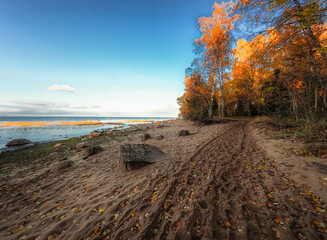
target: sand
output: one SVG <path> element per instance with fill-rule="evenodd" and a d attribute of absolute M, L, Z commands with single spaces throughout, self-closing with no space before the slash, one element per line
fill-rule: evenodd
<path fill-rule="evenodd" d="M 255 131 L 249 122 L 243 121 L 201 126 L 187 121 L 177 120 L 164 123 L 163 127 L 152 127 L 143 131 L 150 134 L 151 138 L 142 142 L 138 134 L 129 134 L 117 141 L 104 141 L 100 144 L 104 151 L 84 159 L 84 152 L 72 148 L 63 153 L 59 158 L 49 156 L 36 168 L 32 166 L 12 166 L 10 170 L 0 171 L 0 239 L 233 239 L 326 239 L 326 207 L 319 195 L 325 195 L 326 187 L 322 181 L 320 186 L 314 188 L 316 192 L 290 176 L 290 172 L 267 150 L 259 133 Z M 156 163 L 127 173 L 120 163 L 119 147 L 122 143 L 144 143 L 154 145 L 162 149 L 169 157 Z M 178 138 L 177 132 L 182 129 L 188 129 L 191 135 Z M 58 165 L 69 161 L 74 162 L 72 166 L 58 170 Z M 165 137 L 161 140 L 154 139 L 159 133 Z M 287 156 L 283 156 L 283 161 L 287 162 Z M 294 169 L 298 168 L 294 159 Z"/>

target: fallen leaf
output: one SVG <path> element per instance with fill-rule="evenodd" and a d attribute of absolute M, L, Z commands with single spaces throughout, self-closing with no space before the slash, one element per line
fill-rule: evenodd
<path fill-rule="evenodd" d="M 200 224 L 200 223 L 198 219 L 195 221 L 199 226 Z"/>
<path fill-rule="evenodd" d="M 307 240 L 307 237 L 301 233 L 298 233 L 297 235 L 300 240 Z"/>
<path fill-rule="evenodd" d="M 281 236 L 281 235 L 278 229 L 274 228 L 272 228 L 272 229 L 274 233 L 274 237 L 276 238 L 280 238 Z"/>
<path fill-rule="evenodd" d="M 60 220 L 62 220 L 69 215 L 67 213 L 63 215 L 60 217 Z"/>
<path fill-rule="evenodd" d="M 98 213 L 104 212 L 104 209 L 100 207 L 98 211 Z"/>
<path fill-rule="evenodd" d="M 12 230 L 13 233 L 16 233 L 22 230 L 23 228 L 24 230 L 24 226 L 22 225 L 21 225 L 17 227 Z"/>
<path fill-rule="evenodd" d="M 326 212 L 326 210 L 319 207 L 316 207 L 315 210 L 319 212 L 324 213 Z"/>
<path fill-rule="evenodd" d="M 325 224 L 316 220 L 313 221 L 313 222 L 315 225 L 316 226 L 320 228 L 326 228 L 326 226 L 324 225 Z"/>
<path fill-rule="evenodd" d="M 78 208 L 74 208 L 70 211 L 75 212 L 79 209 Z"/>
<path fill-rule="evenodd" d="M 135 213 L 133 213 L 129 214 L 133 217 L 135 216 Z"/>
<path fill-rule="evenodd" d="M 63 203 L 62 203 L 55 208 L 58 210 L 59 210 L 63 207 Z"/>
<path fill-rule="evenodd" d="M 274 221 L 279 224 L 283 224 L 283 222 L 281 218 L 275 218 Z"/>
<path fill-rule="evenodd" d="M 273 195 L 270 193 L 269 193 L 266 195 L 270 198 L 273 198 Z"/>
<path fill-rule="evenodd" d="M 195 199 L 194 193 L 191 193 L 190 196 L 191 199 Z"/>
<path fill-rule="evenodd" d="M 225 226 L 227 227 L 231 227 L 231 223 L 228 221 L 226 221 Z"/>
<path fill-rule="evenodd" d="M 94 237 L 95 236 L 99 235 L 99 231 L 98 233 L 99 229 L 99 228 L 97 225 L 94 230 L 94 232 L 92 236 Z"/>

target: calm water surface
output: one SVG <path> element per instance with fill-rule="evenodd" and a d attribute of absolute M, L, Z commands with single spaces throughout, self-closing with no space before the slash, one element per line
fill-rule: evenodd
<path fill-rule="evenodd" d="M 91 120 L 95 122 L 99 120 L 105 124 L 89 125 L 50 125 L 40 126 L 18 127 L 0 127 L 0 150 L 5 148 L 6 143 L 13 139 L 20 138 L 25 138 L 30 140 L 34 142 L 46 142 L 66 139 L 68 138 L 75 137 L 88 134 L 93 131 L 98 130 L 102 130 L 117 127 L 117 125 L 112 125 L 110 123 L 128 119 L 133 120 L 149 120 L 149 118 L 142 118 L 124 117 L 120 118 L 116 117 L 109 118 L 103 117 L 0 117 L 0 126 L 2 122 L 45 122 L 54 123 L 63 121 L 67 122 L 71 121 L 72 122 L 87 121 Z M 130 127 L 127 124 L 140 124 L 137 122 L 131 122 L 120 125 L 124 128 Z M 150 118 L 155 121 L 160 121 L 166 119 L 172 119 L 170 118 Z"/>

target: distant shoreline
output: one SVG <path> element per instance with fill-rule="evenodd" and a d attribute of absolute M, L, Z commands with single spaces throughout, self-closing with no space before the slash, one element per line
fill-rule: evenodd
<path fill-rule="evenodd" d="M 4 126 L 1 126 L 2 122 L 0 120 L 0 152 L 15 151 L 27 147 L 34 146 L 35 144 L 29 146 L 11 147 L 6 147 L 5 144 L 14 139 L 23 138 L 28 139 L 37 144 L 52 142 L 56 141 L 65 140 L 76 137 L 85 136 L 94 131 L 101 132 L 125 129 L 138 125 L 149 125 L 168 120 L 173 120 L 171 119 L 132 119 L 123 119 L 123 120 L 112 122 L 91 121 L 69 122 L 6 122 Z"/>

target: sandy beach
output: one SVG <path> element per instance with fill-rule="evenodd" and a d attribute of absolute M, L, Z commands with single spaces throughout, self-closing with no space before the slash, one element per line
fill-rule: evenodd
<path fill-rule="evenodd" d="M 158 124 L 142 125 L 129 129 L 105 133 L 87 140 L 90 145 L 100 145 L 104 150 L 92 156 L 85 157 L 85 149 L 78 149 L 74 146 L 81 141 L 81 138 L 59 142 L 47 143 L 46 147 L 47 151 L 39 150 L 37 155 L 35 148 L 25 150 L 24 154 L 14 153 L 0 154 L 0 239 L 148 239 L 323 239 L 327 239 L 326 189 L 327 185 L 326 172 L 308 163 L 323 161 L 312 157 L 303 159 L 292 154 L 279 146 L 287 144 L 282 142 L 271 143 L 248 121 L 232 121 L 225 123 L 207 125 L 181 120 L 172 120 Z M 159 147 L 168 157 L 153 164 L 131 171 L 126 171 L 121 163 L 120 146 L 126 143 L 144 143 Z M 184 129 L 188 130 L 191 135 L 179 137 L 177 132 Z M 140 135 L 145 132 L 151 134 L 149 139 L 142 141 Z M 163 135 L 164 139 L 158 140 L 156 135 Z"/>

